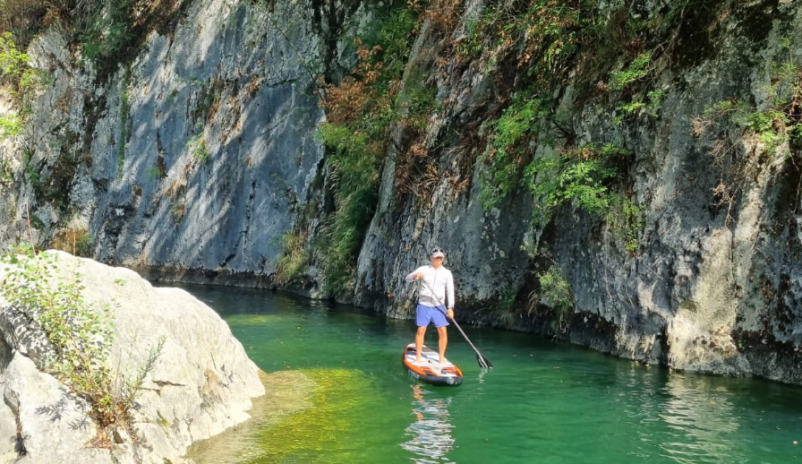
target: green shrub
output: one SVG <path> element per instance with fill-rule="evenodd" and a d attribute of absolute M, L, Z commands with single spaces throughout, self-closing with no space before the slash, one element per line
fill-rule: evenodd
<path fill-rule="evenodd" d="M 562 271 L 558 265 L 554 264 L 546 271 L 538 274 L 539 289 L 531 293 L 529 297 L 529 304 L 530 312 L 536 311 L 537 305 L 540 304 L 550 309 L 550 313 L 552 317 L 552 329 L 556 331 L 564 329 L 567 322 L 573 311 L 574 305 L 573 295 L 570 283 L 564 277 Z"/>
<path fill-rule="evenodd" d="M 43 71 L 30 67 L 30 57 L 25 53 L 18 50 L 10 32 L 0 34 L 0 78 L 4 82 L 12 85 L 12 92 L 15 94 L 23 94 L 28 91 L 36 89 L 43 83 L 44 77 Z"/>
<path fill-rule="evenodd" d="M 611 198 L 612 205 L 607 214 L 606 219 L 607 223 L 611 228 L 616 238 L 624 243 L 625 249 L 631 253 L 636 253 L 639 247 L 638 234 L 644 223 L 644 212 L 642 207 L 635 204 L 629 199 L 615 193 Z"/>
<path fill-rule="evenodd" d="M 489 209 L 495 206 L 504 198 L 516 190 L 519 184 L 526 151 L 518 145 L 528 143 L 532 137 L 536 136 L 546 115 L 545 111 L 540 100 L 523 96 L 516 96 L 510 106 L 505 109 L 500 118 L 489 125 L 492 130 L 487 147 L 480 159 L 487 166 L 482 178 L 482 187 L 479 197 L 479 201 L 484 209 Z"/>
<path fill-rule="evenodd" d="M 283 254 L 276 264 L 276 270 L 272 280 L 277 284 L 283 286 L 300 281 L 303 276 L 308 264 L 308 255 L 305 249 L 305 243 L 306 239 L 305 235 L 292 231 L 288 231 L 282 238 Z"/>
<path fill-rule="evenodd" d="M 117 154 L 118 158 L 117 179 L 121 180 L 123 176 L 124 170 L 125 154 L 128 137 L 128 124 L 129 102 L 130 93 L 129 89 L 130 79 L 130 71 L 126 71 L 123 81 L 121 84 L 120 104 L 118 121 L 119 127 L 119 138 L 117 141 Z"/>
<path fill-rule="evenodd" d="M 413 33 L 419 23 L 420 10 L 416 1 L 411 1 L 403 5 L 394 7 L 382 21 L 381 26 L 377 28 L 375 35 L 368 34 L 364 39 L 365 43 L 372 46 L 377 45 L 381 48 L 380 54 L 376 56 L 376 60 L 382 63 L 387 76 L 400 76 L 403 72 L 412 47 Z M 385 84 L 390 83 L 386 79 Z"/>
<path fill-rule="evenodd" d="M 765 110 L 758 110 L 751 104 L 735 99 L 720 101 L 705 109 L 704 118 L 696 118 L 694 132 L 698 135 L 715 122 L 729 122 L 756 135 L 765 145 L 768 153 L 775 154 L 778 147 L 787 142 L 793 147 L 800 147 L 802 131 L 798 114 L 799 101 L 802 101 L 802 66 L 797 64 L 791 53 L 792 38 L 783 38 L 779 41 L 788 53 L 788 57 L 778 61 L 772 61 L 769 65 L 768 79 L 759 88 L 765 93 L 770 104 Z"/>
<path fill-rule="evenodd" d="M 613 120 L 613 125 L 620 125 L 625 119 L 635 115 L 641 110 L 645 108 L 648 115 L 653 118 L 657 118 L 662 105 L 662 102 L 665 97 L 665 91 L 661 89 L 657 89 L 647 93 L 647 102 L 641 101 L 635 101 L 622 105 L 617 108 L 618 115 Z"/>
<path fill-rule="evenodd" d="M 647 92 L 647 98 L 649 102 L 647 106 L 647 111 L 650 116 L 656 118 L 658 117 L 658 114 L 662 106 L 662 103 L 667 93 L 662 89 L 657 89 Z"/>
<path fill-rule="evenodd" d="M 581 148 L 563 151 L 558 157 L 544 157 L 530 163 L 525 170 L 526 187 L 537 199 L 533 218 L 537 224 L 546 224 L 550 219 L 554 209 L 564 204 L 569 203 L 591 214 L 603 214 L 607 212 L 612 202 L 612 195 L 606 183 L 618 175 L 618 170 L 614 161 L 631 154 L 625 149 L 609 144 L 600 148 L 594 144 L 588 144 Z"/>
<path fill-rule="evenodd" d="M 45 224 L 43 220 L 36 215 L 35 214 L 31 214 L 29 218 L 30 225 L 34 228 L 38 230 L 44 230 L 45 228 Z"/>
<path fill-rule="evenodd" d="M 562 138 L 569 147 L 577 137 L 572 127 L 570 106 L 562 107 L 558 100 L 556 88 L 574 87 L 577 95 L 586 95 L 590 84 L 598 81 L 600 55 L 619 54 L 611 40 L 637 35 L 644 26 L 624 27 L 625 32 L 615 30 L 615 21 L 602 20 L 594 14 L 597 5 L 579 0 L 560 2 L 549 0 L 535 0 L 527 3 L 511 2 L 490 4 L 478 18 L 468 23 L 466 37 L 456 44 L 457 54 L 464 58 L 480 52 L 490 59 L 496 59 L 508 66 L 516 66 L 515 80 L 522 82 L 516 95 L 497 121 L 485 126 L 491 129 L 487 147 L 479 159 L 487 166 L 481 180 L 480 202 L 485 209 L 491 208 L 521 187 L 530 187 L 530 173 L 548 168 L 548 162 L 530 164 L 536 146 L 557 146 L 557 137 Z M 613 86 L 622 88 L 649 74 L 651 53 L 647 52 L 637 56 L 626 69 L 612 76 Z M 619 120 L 646 106 L 646 102 L 635 102 L 622 110 L 626 112 Z M 656 113 L 661 97 L 654 93 L 654 106 L 648 109 Z M 572 173 L 569 166 L 563 173 L 566 181 Z M 574 168 L 594 167 L 589 163 Z"/>
<path fill-rule="evenodd" d="M 323 287 L 326 292 L 339 293 L 347 289 L 355 270 L 355 258 L 362 241 L 364 232 L 374 212 L 378 198 L 379 168 L 384 147 L 383 140 L 360 133 L 352 134 L 348 128 L 325 123 L 320 129 L 319 136 L 336 152 L 329 158 L 332 168 L 332 179 L 335 195 L 336 209 L 324 224 L 321 236 L 323 256 Z"/>
<path fill-rule="evenodd" d="M 647 106 L 645 102 L 637 101 L 636 102 L 632 102 L 622 105 L 617 108 L 618 115 L 612 120 L 613 124 L 617 126 L 621 124 L 625 119 L 635 115 L 639 111 L 643 108 Z"/>
<path fill-rule="evenodd" d="M 789 141 L 793 147 L 795 147 L 797 150 L 802 149 L 802 124 L 794 124 L 788 131 Z"/>
<path fill-rule="evenodd" d="M 162 176 L 162 172 L 160 168 L 158 167 L 153 167 L 145 170 L 145 174 L 150 181 L 152 181 L 159 180 Z"/>
<path fill-rule="evenodd" d="M 315 136 L 331 150 L 326 160 L 331 170 L 331 188 L 334 196 L 335 210 L 325 221 L 316 246 L 321 249 L 323 289 L 330 294 L 337 294 L 348 290 L 355 277 L 356 258 L 367 228 L 376 209 L 381 168 L 391 125 L 395 123 L 416 130 L 422 129 L 421 115 L 434 105 L 434 93 L 415 79 L 409 79 L 409 85 L 400 93 L 402 74 L 410 52 L 413 37 L 411 33 L 418 23 L 418 10 L 411 5 L 404 4 L 388 10 L 381 25 L 376 32 L 361 39 L 355 39 L 356 52 L 358 60 L 354 70 L 337 85 L 328 85 L 323 104 L 328 121 L 320 126 Z"/>
<path fill-rule="evenodd" d="M 0 140 L 19 135 L 23 129 L 23 122 L 21 117 L 17 114 L 14 114 L 6 116 L 0 116 Z"/>
<path fill-rule="evenodd" d="M 187 145 L 193 158 L 201 164 L 205 163 L 211 158 L 211 154 L 207 147 L 205 137 L 201 134 L 197 134 L 188 141 Z"/>
<path fill-rule="evenodd" d="M 10 32 L 0 34 L 0 81 L 10 86 L 11 94 L 16 97 L 17 101 L 22 107 L 17 114 L 11 114 L 0 117 L 0 140 L 20 134 L 31 111 L 27 97 L 41 87 L 47 80 L 44 71 L 29 66 L 30 56 L 18 50 Z"/>
<path fill-rule="evenodd" d="M 755 134 L 766 146 L 767 152 L 774 154 L 780 145 L 790 140 L 791 122 L 784 111 L 771 108 L 765 111 L 755 111 L 751 105 L 737 100 L 725 100 L 717 103 L 705 110 L 705 116 L 709 122 L 716 120 L 728 121 Z"/>
<path fill-rule="evenodd" d="M 7 160 L 0 159 L 0 184 L 10 184 L 14 179 L 14 172 L 11 167 Z"/>
<path fill-rule="evenodd" d="M 80 32 L 78 38 L 82 45 L 84 56 L 91 61 L 98 63 L 103 60 L 116 59 L 132 42 L 135 36 L 132 31 L 133 23 L 135 0 L 112 0 L 94 7 L 90 17 L 86 22 L 84 29 Z"/>
<path fill-rule="evenodd" d="M 652 52 L 650 51 L 638 55 L 630 64 L 627 68 L 621 71 L 611 73 L 610 80 L 610 87 L 614 90 L 619 91 L 648 75 L 650 71 L 649 66 L 651 59 Z"/>
<path fill-rule="evenodd" d="M 501 289 L 497 303 L 495 304 L 495 308 L 498 312 L 505 313 L 509 313 L 513 310 L 518 291 L 518 289 L 512 285 L 508 285 Z"/>

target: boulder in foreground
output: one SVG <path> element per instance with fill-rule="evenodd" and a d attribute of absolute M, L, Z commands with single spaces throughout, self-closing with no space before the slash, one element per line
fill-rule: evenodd
<path fill-rule="evenodd" d="M 183 290 L 172 288 L 155 288 L 133 271 L 112 267 L 57 251 L 48 251 L 43 255 L 54 264 L 56 271 L 51 281 L 80 292 L 80 303 L 99 318 L 92 326 L 109 327 L 109 338 L 96 334 L 66 343 L 53 336 L 52 330 L 61 330 L 38 308 L 21 308 L 0 297 L 0 360 L 0 393 L 4 400 L 0 407 L 0 435 L 17 438 L 13 440 L 0 440 L 0 463 L 179 463 L 190 462 L 182 457 L 193 442 L 211 437 L 249 418 L 251 399 L 265 394 L 257 369 L 227 325 L 213 310 Z M 103 353 L 88 363 L 109 376 L 109 400 L 116 401 L 133 391 L 128 410 L 119 413 L 119 419 L 102 425 L 97 418 L 98 399 L 81 393 L 86 389 L 83 379 L 95 377 L 74 373 L 80 361 L 63 362 L 64 352 L 87 345 L 92 353 Z M 17 267 L 6 263 L 0 270 L 0 280 L 4 287 L 3 295 L 21 281 Z M 77 319 L 92 317 L 77 312 Z"/>

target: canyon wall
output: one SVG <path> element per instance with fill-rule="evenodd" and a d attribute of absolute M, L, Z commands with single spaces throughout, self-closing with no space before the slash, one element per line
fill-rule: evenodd
<path fill-rule="evenodd" d="M 408 89 L 417 84 L 435 96 L 421 128 L 395 122 L 388 130 L 377 179 L 377 196 L 348 267 L 349 285 L 332 293 L 321 284 L 327 250 L 319 246 L 337 209 L 335 147 L 327 148 L 315 131 L 329 118 L 322 103 L 358 63 L 353 40 L 379 28 L 389 4 L 221 1 L 191 1 L 165 30 L 149 33 L 135 57 L 102 80 L 57 26 L 48 29 L 29 46 L 34 66 L 48 70 L 51 83 L 37 95 L 26 133 L 2 141 L 3 159 L 13 174 L 1 185 L 0 236 L 6 245 L 23 240 L 50 243 L 66 230 L 87 231 L 88 253 L 100 260 L 147 271 L 155 278 L 246 285 L 272 285 L 289 236 L 300 237 L 304 271 L 281 284 L 313 297 L 333 297 L 397 317 L 412 317 L 415 288 L 404 283 L 402 276 L 427 260 L 429 248 L 443 246 L 458 286 L 457 316 L 466 321 L 550 335 L 623 357 L 680 369 L 735 375 L 757 375 L 784 382 L 802 383 L 799 349 L 802 344 L 802 276 L 799 265 L 800 149 L 794 135 L 800 115 L 799 68 L 802 63 L 802 8 L 793 1 L 667 1 L 593 2 L 591 20 L 609 33 L 577 40 L 570 59 L 548 58 L 547 79 L 562 76 L 536 97 L 549 103 L 543 120 L 518 146 L 524 154 L 509 164 L 521 179 L 546 185 L 548 174 L 529 175 L 525 163 L 579 153 L 566 164 L 601 159 L 602 147 L 618 147 L 613 176 L 593 184 L 601 196 L 613 192 L 638 211 L 610 205 L 602 212 L 583 208 L 580 196 L 553 203 L 547 221 L 533 221 L 533 212 L 545 204 L 537 189 L 512 188 L 488 206 L 481 196 L 496 179 L 488 175 L 502 161 L 487 150 L 501 119 L 538 84 L 534 56 L 558 42 L 535 23 L 522 25 L 522 44 L 543 33 L 541 48 L 505 45 L 503 31 L 477 38 L 477 30 L 495 31 L 490 17 L 507 6 L 477 0 L 433 3 L 421 9 L 419 24 L 411 33 L 401 84 Z M 554 268 L 571 288 L 567 309 L 556 312 L 541 278 Z M 655 37 L 624 37 L 637 21 Z M 607 46 L 621 53 L 584 57 L 583 51 Z M 406 95 L 402 90 L 393 101 L 403 116 Z M 585 8 L 589 2 L 567 2 L 565 8 Z M 1 111 L 13 111 L 11 98 L 4 99 Z M 572 34 L 582 28 L 556 22 Z M 534 1 L 527 6 L 549 8 L 555 5 Z M 645 53 L 648 65 L 633 65 Z"/>

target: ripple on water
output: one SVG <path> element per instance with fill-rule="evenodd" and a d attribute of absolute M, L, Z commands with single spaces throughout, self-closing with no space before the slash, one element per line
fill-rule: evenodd
<path fill-rule="evenodd" d="M 405 436 L 407 440 L 401 443 L 401 448 L 414 454 L 411 460 L 416 463 L 423 464 L 452 462 L 445 458 L 454 447 L 455 441 L 451 434 L 454 427 L 450 422 L 450 414 L 448 409 L 451 399 L 433 397 L 430 391 L 418 384 L 411 387 L 413 392 L 412 413 L 416 418 L 405 430 Z"/>

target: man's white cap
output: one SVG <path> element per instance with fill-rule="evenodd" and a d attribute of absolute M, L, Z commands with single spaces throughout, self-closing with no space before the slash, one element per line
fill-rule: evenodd
<path fill-rule="evenodd" d="M 437 257 L 443 258 L 446 256 L 445 255 L 442 249 L 438 247 L 437 247 L 432 250 L 431 255 L 432 258 L 439 258 Z"/>

